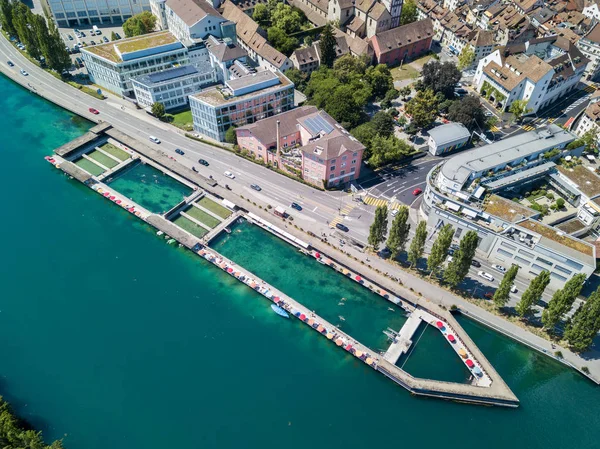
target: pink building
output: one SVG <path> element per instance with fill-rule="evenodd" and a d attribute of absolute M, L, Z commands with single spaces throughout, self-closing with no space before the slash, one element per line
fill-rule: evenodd
<path fill-rule="evenodd" d="M 239 147 L 254 156 L 279 167 L 293 166 L 300 158 L 302 176 L 304 180 L 318 186 L 323 186 L 324 182 L 329 187 L 347 183 L 359 177 L 363 152 L 365 147 L 324 111 L 319 111 L 315 106 L 303 106 L 259 121 L 236 129 Z M 279 149 L 277 144 L 279 134 Z"/>

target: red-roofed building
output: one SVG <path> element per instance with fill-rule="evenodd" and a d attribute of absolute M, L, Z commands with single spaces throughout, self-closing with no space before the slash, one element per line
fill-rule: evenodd
<path fill-rule="evenodd" d="M 414 59 L 426 53 L 430 50 L 434 33 L 432 19 L 424 19 L 377 34 L 370 39 L 377 61 L 382 64 L 395 65 L 407 60 Z"/>

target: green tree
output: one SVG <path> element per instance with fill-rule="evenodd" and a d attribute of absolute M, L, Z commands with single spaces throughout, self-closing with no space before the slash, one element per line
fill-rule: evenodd
<path fill-rule="evenodd" d="M 527 289 L 523 294 L 516 306 L 516 313 L 523 318 L 531 314 L 533 305 L 540 299 L 546 287 L 550 281 L 550 273 L 546 270 L 544 270 L 532 281 Z"/>
<path fill-rule="evenodd" d="M 518 265 L 513 264 L 507 271 L 504 275 L 502 280 L 499 286 L 495 292 L 493 298 L 494 303 L 497 308 L 505 306 L 509 299 L 510 291 L 512 287 L 518 271 L 519 267 Z"/>
<path fill-rule="evenodd" d="M 417 7 L 415 0 L 406 0 L 402 6 L 401 14 L 400 19 L 400 25 L 405 25 L 416 21 L 418 16 Z"/>
<path fill-rule="evenodd" d="M 388 210 L 386 205 L 382 206 L 379 206 L 376 208 L 374 220 L 370 228 L 368 239 L 368 243 L 376 250 L 377 250 L 379 246 L 385 239 L 387 232 L 387 220 Z"/>
<path fill-rule="evenodd" d="M 400 97 L 404 100 L 409 97 L 412 92 L 412 88 L 409 86 L 405 86 L 399 89 L 399 91 Z"/>
<path fill-rule="evenodd" d="M 289 37 L 288 35 L 284 30 L 278 27 L 273 26 L 267 29 L 267 33 L 269 42 L 278 50 L 282 53 L 288 56 L 299 46 L 299 42 L 297 38 Z"/>
<path fill-rule="evenodd" d="M 427 236 L 426 221 L 419 221 L 413 238 L 409 247 L 408 256 L 408 260 L 412 266 L 416 266 L 419 260 L 422 256 L 424 251 L 425 244 Z"/>
<path fill-rule="evenodd" d="M 563 315 L 570 310 L 575 300 L 580 293 L 586 280 L 586 276 L 583 274 L 577 274 L 570 279 L 564 286 L 563 288 L 555 292 L 542 314 L 542 323 L 546 329 L 553 330 Z"/>
<path fill-rule="evenodd" d="M 295 68 L 291 68 L 286 71 L 285 74 L 294 84 L 297 90 L 304 90 L 306 85 L 307 75 L 301 71 Z"/>
<path fill-rule="evenodd" d="M 444 280 L 449 284 L 454 287 L 458 286 L 463 281 L 467 274 L 476 251 L 478 243 L 478 235 L 476 231 L 468 231 L 460 242 L 459 249 L 453 254 L 453 260 L 449 263 L 447 268 L 444 273 Z"/>
<path fill-rule="evenodd" d="M 438 101 L 432 89 L 428 89 L 423 91 L 419 91 L 410 101 L 406 103 L 406 111 L 412 118 L 412 122 L 416 127 L 421 128 L 427 127 L 433 123 L 437 115 L 438 109 Z"/>
<path fill-rule="evenodd" d="M 301 11 L 282 2 L 279 2 L 276 6 L 270 13 L 271 25 L 280 28 L 286 33 L 290 34 L 299 31 L 301 28 L 305 19 Z"/>
<path fill-rule="evenodd" d="M 151 111 L 154 116 L 161 120 L 164 118 L 166 113 L 164 104 L 159 102 L 154 102 L 151 107 Z"/>
<path fill-rule="evenodd" d="M 565 204 L 565 200 L 561 197 L 560 197 L 556 199 L 556 204 L 558 209 L 559 209 L 563 208 Z"/>
<path fill-rule="evenodd" d="M 377 134 L 371 139 L 369 151 L 370 156 L 368 160 L 369 164 L 372 168 L 377 168 L 392 162 L 401 160 L 413 151 L 412 147 L 405 142 L 392 135 L 392 136 L 385 137 L 379 134 Z"/>
<path fill-rule="evenodd" d="M 72 65 L 69 53 L 66 51 L 64 43 L 60 34 L 53 21 L 48 21 L 48 37 L 40 42 L 43 55 L 49 68 L 54 70 L 59 73 L 61 73 Z"/>
<path fill-rule="evenodd" d="M 471 66 L 475 59 L 475 55 L 474 51 L 471 46 L 467 45 L 462 50 L 458 57 L 458 64 L 457 68 L 462 71 Z"/>
<path fill-rule="evenodd" d="M 485 124 L 486 118 L 479 98 L 473 95 L 468 95 L 450 103 L 448 110 L 448 119 L 452 121 L 461 123 L 470 129 L 477 127 L 481 127 Z"/>
<path fill-rule="evenodd" d="M 10 0 L 0 0 L 0 24 L 3 30 L 11 36 L 16 35 L 17 33 L 13 23 L 13 19 L 14 3 Z"/>
<path fill-rule="evenodd" d="M 355 92 L 352 86 L 344 85 L 338 87 L 333 93 L 329 102 L 325 106 L 325 111 L 329 114 L 345 128 L 353 128 L 358 124 L 361 118 L 361 111 L 362 107 L 357 104 L 355 100 Z"/>
<path fill-rule="evenodd" d="M 427 260 L 427 265 L 430 272 L 430 277 L 439 269 L 446 258 L 449 249 L 455 232 L 455 230 L 452 225 L 446 224 L 441 228 L 433 245 L 429 256 Z"/>
<path fill-rule="evenodd" d="M 388 137 L 392 135 L 394 131 L 394 121 L 392 116 L 386 112 L 382 111 L 378 111 L 373 117 L 370 122 L 370 126 L 374 129 L 376 133 L 384 137 Z"/>
<path fill-rule="evenodd" d="M 228 127 L 226 132 L 225 135 L 225 141 L 230 144 L 237 145 L 237 138 L 236 127 L 232 125 Z"/>
<path fill-rule="evenodd" d="M 572 349 L 578 352 L 582 352 L 588 349 L 592 344 L 594 339 L 600 330 L 600 287 L 590 295 L 587 299 L 578 309 L 571 320 L 567 324 L 564 335 L 569 344 Z"/>
<path fill-rule="evenodd" d="M 335 60 L 333 67 L 336 76 L 342 83 L 346 83 L 357 78 L 361 78 L 365 73 L 367 69 L 367 64 L 363 58 L 356 57 L 348 53 Z"/>
<path fill-rule="evenodd" d="M 523 116 L 531 111 L 531 109 L 527 108 L 527 100 L 514 100 L 511 104 L 509 108 L 509 112 L 513 114 L 514 121 L 519 122 Z"/>
<path fill-rule="evenodd" d="M 111 41 L 115 41 L 119 39 L 118 38 L 115 32 L 113 32 L 115 31 L 111 32 Z"/>
<path fill-rule="evenodd" d="M 149 11 L 142 11 L 144 12 L 135 15 L 126 20 L 123 25 L 123 31 L 126 37 L 132 37 L 150 33 L 155 29 L 156 23 L 157 18 Z"/>
<path fill-rule="evenodd" d="M 387 109 L 392 107 L 392 101 L 399 97 L 400 93 L 397 89 L 393 88 L 391 88 L 386 92 L 384 97 L 381 103 L 381 107 Z"/>
<path fill-rule="evenodd" d="M 423 66 L 422 73 L 422 83 L 424 88 L 433 90 L 436 93 L 441 93 L 445 98 L 450 99 L 455 97 L 454 91 L 456 84 L 460 81 L 462 74 L 453 62 L 442 62 L 432 59 Z"/>
<path fill-rule="evenodd" d="M 365 73 L 365 81 L 369 84 L 374 99 L 379 100 L 383 99 L 389 90 L 394 89 L 393 78 L 389 69 L 386 64 L 378 64 L 380 65 L 368 67 Z"/>
<path fill-rule="evenodd" d="M 270 11 L 265 4 L 260 3 L 255 6 L 252 17 L 261 27 L 266 28 L 270 24 L 271 18 Z"/>
<path fill-rule="evenodd" d="M 594 127 L 589 130 L 585 132 L 581 138 L 586 150 L 593 153 L 598 154 L 598 143 L 599 137 L 597 128 Z"/>
<path fill-rule="evenodd" d="M 396 258 L 402 250 L 404 251 L 406 243 L 407 242 L 411 225 L 408 223 L 409 215 L 409 210 L 407 206 L 401 206 L 398 211 L 392 223 L 389 236 L 387 242 L 387 246 L 391 253 L 392 258 Z"/>
<path fill-rule="evenodd" d="M 336 44 L 336 40 L 333 33 L 333 28 L 330 23 L 327 23 L 322 31 L 319 43 L 321 55 L 321 64 L 327 67 L 332 68 L 336 55 L 335 48 Z"/>

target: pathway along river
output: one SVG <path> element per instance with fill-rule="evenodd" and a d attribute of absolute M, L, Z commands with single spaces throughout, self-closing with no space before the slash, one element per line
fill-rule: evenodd
<path fill-rule="evenodd" d="M 5 169 L 0 180 L 4 211 L 0 226 L 3 254 L 0 264 L 0 393 L 15 406 L 15 411 L 43 431 L 47 439 L 64 436 L 68 449 L 259 448 L 356 448 L 390 446 L 451 449 L 472 446 L 491 448 L 524 447 L 531 449 L 598 447 L 597 430 L 600 426 L 600 390 L 572 371 L 465 319 L 463 325 L 519 398 L 522 406 L 517 410 L 472 406 L 414 397 L 293 320 L 284 320 L 274 314 L 264 299 L 190 253 L 169 246 L 148 227 L 51 167 L 42 157 L 90 126 L 0 77 L 0 109 L 5 116 L 0 132 L 0 150 Z M 439 357 L 433 345 L 429 355 L 433 364 Z"/>

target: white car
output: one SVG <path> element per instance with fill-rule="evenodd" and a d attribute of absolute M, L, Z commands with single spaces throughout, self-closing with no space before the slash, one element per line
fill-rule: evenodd
<path fill-rule="evenodd" d="M 494 277 L 490 274 L 486 272 L 482 271 L 478 271 L 478 276 L 487 280 L 490 282 L 492 282 L 494 281 Z"/>
<path fill-rule="evenodd" d="M 502 266 L 497 264 L 493 264 L 492 267 L 494 269 L 502 273 L 504 273 L 506 272 L 506 268 Z"/>
<path fill-rule="evenodd" d="M 225 170 L 224 175 L 227 177 L 231 179 L 235 179 L 235 175 L 231 172 L 230 171 L 226 171 Z"/>
<path fill-rule="evenodd" d="M 153 143 L 160 144 L 161 142 L 157 137 L 153 136 L 149 136 L 149 140 L 153 142 Z"/>
<path fill-rule="evenodd" d="M 391 212 L 391 216 L 394 217 L 398 214 L 398 210 L 397 209 L 393 209 Z"/>
<path fill-rule="evenodd" d="M 518 291 L 518 290 L 513 284 L 510 288 L 510 292 L 513 293 L 517 293 Z"/>
<path fill-rule="evenodd" d="M 449 255 L 446 260 L 448 263 L 452 262 L 453 260 L 453 256 L 451 255 Z"/>
<path fill-rule="evenodd" d="M 28 76 L 28 72 L 23 69 L 21 69 L 20 72 L 23 76 Z"/>

